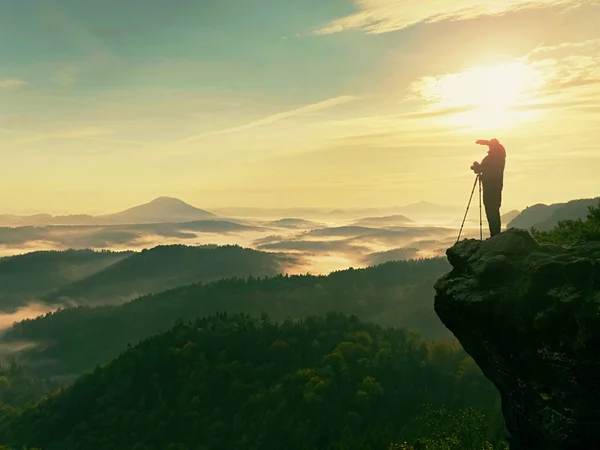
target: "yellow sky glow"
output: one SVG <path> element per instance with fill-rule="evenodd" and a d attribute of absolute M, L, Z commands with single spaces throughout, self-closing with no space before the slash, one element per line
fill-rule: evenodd
<path fill-rule="evenodd" d="M 201 77 L 221 64 L 198 61 L 149 59 L 141 66 L 129 65 L 102 47 L 102 41 L 86 31 L 94 51 L 82 52 L 81 60 L 32 62 L 20 71 L 0 66 L 0 152 L 3 170 L 0 189 L 11 194 L 0 198 L 0 212 L 112 212 L 162 196 L 178 197 L 200 207 L 239 206 L 283 207 L 294 206 L 358 207 L 406 204 L 422 200 L 462 205 L 471 183 L 470 164 L 486 155 L 473 141 L 497 137 L 508 149 L 503 208 L 509 209 L 599 195 L 600 151 L 600 38 L 598 1 L 543 0 L 491 2 L 468 0 L 357 0 L 354 13 L 325 22 L 307 34 L 273 43 L 290 51 L 301 45 L 349 52 L 352 64 L 332 77 L 335 64 L 315 63 L 306 79 L 281 94 L 276 80 L 265 89 L 199 89 L 191 85 L 163 87 L 160 80 L 178 76 Z M 80 87 L 99 70 L 118 80 L 113 86 Z M 283 80 L 300 69 L 275 64 L 269 68 Z M 226 73 L 255 64 L 249 59 Z M 119 76 L 136 87 L 120 88 Z M 310 52 L 297 65 L 311 65 Z"/>
<path fill-rule="evenodd" d="M 534 111 L 515 111 L 515 106 L 536 100 L 536 94 L 544 85 L 543 75 L 534 68 L 522 62 L 512 62 L 494 66 L 473 67 L 459 73 L 425 77 L 413 84 L 413 88 L 428 102 L 432 102 L 441 108 L 459 108 L 470 107 L 472 110 L 454 113 L 440 119 L 444 124 L 464 127 L 474 132 L 485 131 L 493 128 L 505 131 L 529 118 L 536 116 Z"/>

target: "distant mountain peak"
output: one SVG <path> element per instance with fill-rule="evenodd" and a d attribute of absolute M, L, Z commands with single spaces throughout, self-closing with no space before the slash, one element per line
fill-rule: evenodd
<path fill-rule="evenodd" d="M 113 214 L 104 217 L 113 221 L 124 223 L 177 222 L 193 221 L 216 217 L 213 213 L 197 208 L 180 199 L 166 196 L 162 196 L 154 199 L 147 203 L 132 207 L 126 210 Z"/>
<path fill-rule="evenodd" d="M 182 204 L 190 206 L 192 206 L 180 199 L 173 197 L 164 196 L 160 196 L 147 203 L 148 204 L 163 204 L 167 203 L 178 204 Z"/>

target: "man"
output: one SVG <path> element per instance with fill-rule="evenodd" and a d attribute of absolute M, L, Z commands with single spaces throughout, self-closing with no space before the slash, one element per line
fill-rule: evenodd
<path fill-rule="evenodd" d="M 505 149 L 496 138 L 489 140 L 477 140 L 476 144 L 488 146 L 488 155 L 483 159 L 481 163 L 474 162 L 471 168 L 475 173 L 479 174 L 483 189 L 483 201 L 489 226 L 491 238 L 501 232 L 500 208 L 502 199 L 503 177 L 505 166 L 506 153 Z"/>

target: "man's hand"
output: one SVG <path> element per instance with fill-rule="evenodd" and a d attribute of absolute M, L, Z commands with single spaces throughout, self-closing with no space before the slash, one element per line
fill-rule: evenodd
<path fill-rule="evenodd" d="M 483 140 L 481 139 L 476 141 L 476 144 L 481 145 L 489 145 L 489 140 Z"/>

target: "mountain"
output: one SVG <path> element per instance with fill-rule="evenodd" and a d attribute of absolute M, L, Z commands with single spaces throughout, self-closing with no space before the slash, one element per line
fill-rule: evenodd
<path fill-rule="evenodd" d="M 402 215 L 390 215 L 392 216 L 374 217 L 368 217 L 354 221 L 352 224 L 354 225 L 366 227 L 376 227 L 399 226 L 409 224 L 414 222 L 407 217 Z"/>
<path fill-rule="evenodd" d="M 146 204 L 139 205 L 117 213 L 101 216 L 99 218 L 115 223 L 128 224 L 153 223 L 165 223 L 188 222 L 214 218 L 217 216 L 212 213 L 192 206 L 178 199 L 169 197 L 159 197 Z"/>
<path fill-rule="evenodd" d="M 109 266 L 126 258 L 132 252 L 97 252 L 90 250 L 69 250 L 67 251 L 43 251 L 33 252 L 22 255 L 0 258 L 0 312 L 9 313 L 29 303 L 38 301 L 43 295 L 64 285 L 89 276 Z"/>
<path fill-rule="evenodd" d="M 176 223 L 149 223 L 118 225 L 56 225 L 40 227 L 0 227 L 0 245 L 9 250 L 27 245 L 33 242 L 41 242 L 45 245 L 51 245 L 57 249 L 73 248 L 78 249 L 109 249 L 117 247 L 138 248 L 157 242 L 174 239 L 194 242 L 202 234 L 225 235 L 253 231 L 269 231 L 258 226 L 223 220 L 206 219 L 192 222 Z"/>
<path fill-rule="evenodd" d="M 283 218 L 273 221 L 269 222 L 265 225 L 278 228 L 295 229 L 306 229 L 321 228 L 327 225 L 303 219 L 295 218 Z"/>
<path fill-rule="evenodd" d="M 135 343 L 149 336 L 166 331 L 179 319 L 186 321 L 224 311 L 254 314 L 268 313 L 275 320 L 282 321 L 289 317 L 298 318 L 334 311 L 350 314 L 388 326 L 401 326 L 414 329 L 431 338 L 450 337 L 433 311 L 433 282 L 448 270 L 449 264 L 444 258 L 426 260 L 393 262 L 365 269 L 350 269 L 333 273 L 327 276 L 279 276 L 262 279 L 231 279 L 185 286 L 139 298 L 121 305 L 69 308 L 15 324 L 0 337 L 0 344 L 28 342 L 41 345 L 31 347 L 15 354 L 18 360 L 39 376 L 62 376 L 79 374 L 113 358 L 129 343 Z M 130 275 L 135 272 L 127 270 Z"/>
<path fill-rule="evenodd" d="M 500 419 L 498 394 L 460 347 L 451 343 L 430 343 L 405 330 L 380 326 L 336 313 L 277 324 L 264 315 L 260 319 L 234 314 L 222 314 L 207 318 L 194 318 L 191 323 L 179 323 L 162 333 L 126 349 L 113 361 L 82 376 L 74 383 L 36 404 L 0 419 L 0 442 L 15 448 L 35 447 L 47 450 L 209 450 L 316 449 L 329 450 L 388 449 L 393 442 L 430 438 L 447 443 L 467 439 L 473 448 L 498 448 L 504 431 Z M 442 425 L 431 423 L 437 416 Z M 111 333 L 104 330 L 108 341 Z"/>
<path fill-rule="evenodd" d="M 305 219 L 318 220 L 357 220 L 366 217 L 372 217 L 402 215 L 417 219 L 438 218 L 459 215 L 464 212 L 464 207 L 438 204 L 427 202 L 420 202 L 402 206 L 397 206 L 362 208 L 332 209 L 320 207 L 308 208 L 299 207 L 283 208 L 226 207 L 214 209 L 217 214 L 232 217 L 252 217 L 263 218 L 286 217 L 301 217 Z"/>
<path fill-rule="evenodd" d="M 97 216 L 82 214 L 60 215 L 56 216 L 49 214 L 38 214 L 25 216 L 8 214 L 0 215 L 0 226 L 13 227 L 36 226 L 69 225 L 98 225 L 121 224 L 165 223 L 188 222 L 216 218 L 215 214 L 192 206 L 178 199 L 169 197 L 159 197 L 146 204 L 139 205 L 117 213 Z"/>
<path fill-rule="evenodd" d="M 529 229 L 533 227 L 544 231 L 549 230 L 563 220 L 568 220 L 585 219 L 587 215 L 589 206 L 599 205 L 600 197 L 595 198 L 579 199 L 563 203 L 557 203 L 548 205 L 544 204 L 537 204 L 525 209 L 514 219 L 508 224 L 507 228 L 514 228 Z"/>
<path fill-rule="evenodd" d="M 501 215 L 501 222 L 505 227 L 520 214 L 520 210 L 512 210 L 508 212 Z"/>
<path fill-rule="evenodd" d="M 265 208 L 243 207 L 227 207 L 217 208 L 212 212 L 197 208 L 179 199 L 170 197 L 159 197 L 149 202 L 115 213 L 96 216 L 85 214 L 60 215 L 40 214 L 25 216 L 6 214 L 0 216 L 0 226 L 13 227 L 61 225 L 97 225 L 189 222 L 220 217 L 241 217 L 271 219 L 285 226 L 299 220 L 358 220 L 362 218 L 376 218 L 384 216 L 397 216 L 400 221 L 402 215 L 419 219 L 444 218 L 460 214 L 462 207 L 443 205 L 426 202 L 420 202 L 404 206 L 336 209 L 317 207 Z"/>
<path fill-rule="evenodd" d="M 77 304 L 110 304 L 121 303 L 145 295 L 162 291 L 184 285 L 232 277 L 267 276 L 277 275 L 296 262 L 292 257 L 233 246 L 198 246 L 171 245 L 156 247 L 133 254 L 98 272 L 60 288 L 42 298 L 45 303 L 62 305 Z"/>

